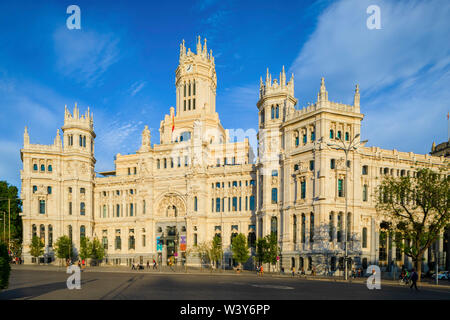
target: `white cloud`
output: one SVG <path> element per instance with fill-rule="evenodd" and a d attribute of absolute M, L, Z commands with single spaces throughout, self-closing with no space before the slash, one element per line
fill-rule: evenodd
<path fill-rule="evenodd" d="M 101 83 L 101 78 L 111 65 L 115 63 L 119 60 L 119 49 L 118 47 L 119 39 L 111 34 L 101 34 L 91 31 L 86 31 L 82 30 L 78 31 L 70 30 L 66 28 L 60 28 L 53 34 L 54 42 L 54 48 L 57 58 L 56 65 L 59 72 L 65 76 L 71 77 L 77 81 L 85 84 L 86 86 L 91 87 L 96 83 Z"/>
<path fill-rule="evenodd" d="M 395 147 L 423 153 L 428 152 L 433 139 L 444 139 L 445 117 L 448 99 L 450 43 L 447 39 L 450 28 L 450 2 L 443 0 L 419 1 L 395 1 L 344 0 L 332 3 L 319 17 L 316 29 L 302 48 L 290 69 L 296 76 L 296 94 L 302 106 L 307 101 L 315 100 L 320 83 L 320 77 L 325 77 L 330 100 L 351 103 L 355 84 L 360 83 L 362 111 L 367 116 L 362 125 L 363 135 L 367 132 L 371 144 L 377 144 L 381 147 Z M 366 12 L 367 6 L 377 4 L 381 10 L 381 30 L 369 30 L 366 25 L 366 19 L 370 16 Z"/>
<path fill-rule="evenodd" d="M 148 82 L 144 81 L 138 82 L 140 81 L 136 82 L 130 87 L 129 91 L 131 92 L 131 96 L 134 96 L 145 87 L 147 83 Z"/>

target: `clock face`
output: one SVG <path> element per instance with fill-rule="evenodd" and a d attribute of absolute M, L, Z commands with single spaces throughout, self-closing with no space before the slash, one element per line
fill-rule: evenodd
<path fill-rule="evenodd" d="M 187 73 L 188 72 L 191 72 L 193 70 L 193 66 L 190 64 L 188 65 L 187 65 L 185 69 Z"/>

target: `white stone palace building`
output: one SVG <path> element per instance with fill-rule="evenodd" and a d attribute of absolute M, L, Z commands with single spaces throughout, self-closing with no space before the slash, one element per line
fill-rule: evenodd
<path fill-rule="evenodd" d="M 26 127 L 21 157 L 24 166 L 21 171 L 23 208 L 23 250 L 25 263 L 31 263 L 29 248 L 33 235 L 40 237 L 45 242 L 45 259 L 55 261 L 53 249 L 56 239 L 63 235 L 71 237 L 77 252 L 81 237 L 98 238 L 107 250 L 106 264 L 122 265 L 156 259 L 165 264 L 171 256 L 179 263 L 199 264 L 190 251 L 197 244 L 212 240 L 215 234 L 222 236 L 226 266 L 232 266 L 230 246 L 232 237 L 240 233 L 246 234 L 251 248 L 257 238 L 276 232 L 281 250 L 281 267 L 311 270 L 313 265 L 318 272 L 335 269 L 342 265 L 345 241 L 354 266 L 374 264 L 389 265 L 393 260 L 400 266 L 411 262 L 396 249 L 393 242 L 380 227 L 381 221 L 375 210 L 375 190 L 384 175 L 413 175 L 415 166 L 438 167 L 444 164 L 445 158 L 363 146 L 359 136 L 363 117 L 360 108 L 360 93 L 357 85 L 352 106 L 329 101 L 323 78 L 315 104 L 299 109 L 294 94 L 294 77 L 287 81 L 284 69 L 277 80 L 268 71 L 264 82 L 261 77 L 259 99 L 256 103 L 259 119 L 257 155 L 253 155 L 248 138 L 239 136 L 223 128 L 216 110 L 216 94 L 217 80 L 213 55 L 198 37 L 196 53 L 185 47 L 184 40 L 180 47 L 179 64 L 175 72 L 176 108 L 171 108 L 160 124 L 160 141 L 151 145 L 151 133 L 146 126 L 142 133 L 141 147 L 133 154 L 126 155 L 116 154 L 115 169 L 108 172 L 96 172 L 94 121 L 89 109 L 82 115 L 76 105 L 72 113 L 66 108 L 62 133 L 58 130 L 53 145 L 32 144 Z M 348 145 L 352 140 L 358 149 L 351 149 L 345 164 L 344 152 L 336 147 L 340 137 Z"/>

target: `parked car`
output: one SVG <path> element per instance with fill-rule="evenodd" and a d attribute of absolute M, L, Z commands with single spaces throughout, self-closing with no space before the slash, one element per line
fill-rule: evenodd
<path fill-rule="evenodd" d="M 449 271 L 440 271 L 438 274 L 438 280 L 448 280 L 450 275 L 449 276 Z M 433 279 L 436 279 L 436 275 L 434 273 L 432 276 Z"/>

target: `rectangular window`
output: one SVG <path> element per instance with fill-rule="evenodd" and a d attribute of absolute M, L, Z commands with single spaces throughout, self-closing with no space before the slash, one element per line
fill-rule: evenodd
<path fill-rule="evenodd" d="M 368 173 L 368 166 L 366 165 L 365 164 L 362 168 L 362 175 L 367 175 Z"/>
<path fill-rule="evenodd" d="M 309 163 L 309 167 L 310 171 L 313 171 L 314 169 L 314 160 L 311 160 Z"/>
<path fill-rule="evenodd" d="M 243 198 L 239 197 L 239 211 L 243 211 L 241 210 L 242 208 L 242 199 Z"/>
<path fill-rule="evenodd" d="M 134 214 L 134 205 L 132 202 L 130 205 L 130 216 L 133 216 Z"/>
<path fill-rule="evenodd" d="M 69 202 L 69 215 L 72 215 L 72 202 Z"/>
<path fill-rule="evenodd" d="M 303 144 L 306 144 L 307 142 L 307 137 L 305 133 L 303 136 Z"/>
<path fill-rule="evenodd" d="M 365 185 L 363 187 L 363 201 L 365 201 L 366 203 L 368 196 L 367 198 L 368 194 L 368 187 L 369 186 Z"/>
<path fill-rule="evenodd" d="M 45 214 L 45 200 L 40 200 L 39 203 L 39 213 L 41 214 Z"/>
<path fill-rule="evenodd" d="M 237 211 L 237 197 L 233 197 L 232 200 L 232 205 L 233 211 Z"/>
<path fill-rule="evenodd" d="M 338 196 L 340 197 L 344 197 L 343 181 L 343 179 L 338 179 Z"/>
<path fill-rule="evenodd" d="M 277 202 L 277 188 L 272 188 L 272 194 L 271 201 L 272 199 L 272 204 L 276 204 Z"/>
<path fill-rule="evenodd" d="M 212 200 L 212 212 L 214 212 L 214 197 Z"/>
<path fill-rule="evenodd" d="M 335 159 L 331 159 L 330 162 L 330 167 L 331 169 L 335 169 Z"/>
<path fill-rule="evenodd" d="M 220 212 L 220 198 L 216 198 L 216 212 Z"/>
<path fill-rule="evenodd" d="M 86 203 L 82 202 L 80 204 L 80 215 L 83 215 L 84 217 L 85 213 L 85 204 Z"/>
<path fill-rule="evenodd" d="M 306 197 L 306 181 L 302 181 L 301 184 L 301 199 L 305 199 Z"/>
<path fill-rule="evenodd" d="M 315 141 L 315 131 L 312 131 L 311 134 L 311 141 Z"/>
<path fill-rule="evenodd" d="M 255 198 L 254 196 L 250 196 L 250 210 L 254 210 L 255 208 Z"/>

